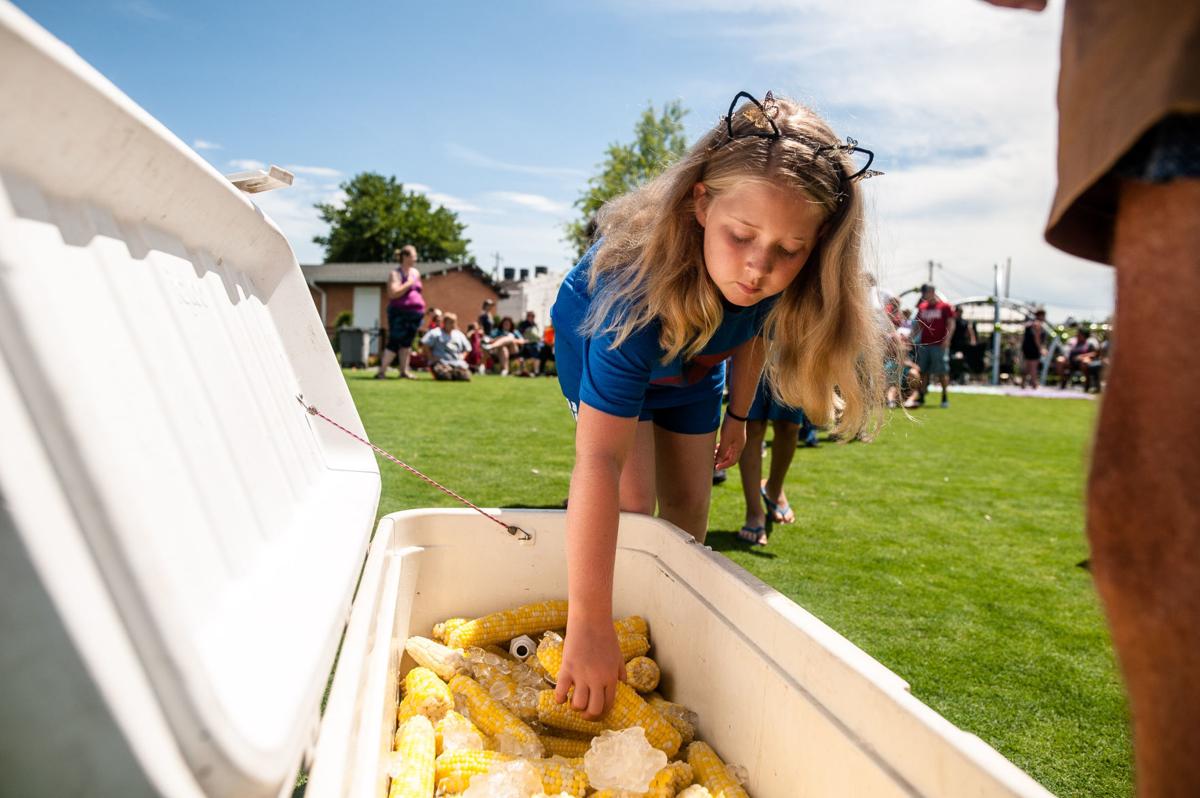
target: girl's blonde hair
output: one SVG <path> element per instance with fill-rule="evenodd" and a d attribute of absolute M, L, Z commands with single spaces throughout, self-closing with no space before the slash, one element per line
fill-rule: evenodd
<path fill-rule="evenodd" d="M 749 102 L 732 113 L 734 139 L 730 141 L 724 118 L 681 159 L 643 187 L 608 202 L 598 214 L 598 227 L 603 239 L 594 257 L 590 278 L 595 300 L 583 327 L 586 333 L 612 332 L 618 344 L 656 319 L 661 323 L 660 344 L 665 351 L 664 360 L 695 357 L 712 337 L 724 317 L 720 291 L 706 272 L 703 256 L 703 229 L 696 220 L 693 187 L 702 182 L 711 200 L 743 180 L 762 180 L 795 190 L 827 212 L 820 240 L 791 284 L 783 291 L 765 320 L 763 334 L 767 342 L 765 374 L 769 386 L 784 404 L 801 408 L 816 425 L 832 424 L 841 435 L 867 437 L 878 427 L 884 393 L 882 355 L 884 339 L 862 276 L 864 213 L 860 188 L 845 178 L 856 170 L 845 151 L 824 149 L 840 143 L 826 123 L 811 110 L 788 98 L 774 98 L 775 120 L 781 137 L 767 138 L 748 135 L 764 129 L 761 111 Z"/>

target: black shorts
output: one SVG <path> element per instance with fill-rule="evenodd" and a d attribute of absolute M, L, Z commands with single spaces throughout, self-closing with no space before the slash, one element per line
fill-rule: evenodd
<path fill-rule="evenodd" d="M 411 348 L 414 339 L 419 329 L 423 316 L 422 312 L 396 308 L 388 307 L 388 340 L 386 348 L 394 353 L 398 352 L 400 348 Z"/>

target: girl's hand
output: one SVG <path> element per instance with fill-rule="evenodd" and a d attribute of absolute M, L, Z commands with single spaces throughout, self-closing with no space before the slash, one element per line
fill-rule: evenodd
<path fill-rule="evenodd" d="M 574 689 L 570 699 L 572 708 L 583 713 L 588 720 L 596 720 L 612 707 L 616 692 L 616 682 L 625 680 L 625 667 L 613 624 L 608 618 L 592 622 L 582 622 L 574 626 L 569 623 L 564 643 L 563 656 L 555 691 L 556 701 L 561 704 L 568 700 L 568 692 Z"/>
<path fill-rule="evenodd" d="M 737 462 L 745 445 L 746 437 L 746 427 L 744 422 L 726 416 L 721 428 L 719 441 L 715 455 L 715 467 L 719 469 L 729 468 Z"/>

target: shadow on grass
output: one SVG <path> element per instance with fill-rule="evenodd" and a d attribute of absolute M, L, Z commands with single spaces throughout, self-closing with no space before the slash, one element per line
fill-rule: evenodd
<path fill-rule="evenodd" d="M 765 559 L 775 559 L 778 555 L 770 550 L 770 546 L 762 547 L 747 543 L 739 539 L 736 531 L 710 530 L 705 539 L 705 543 L 715 551 L 721 552 L 730 551 L 743 551 Z"/>

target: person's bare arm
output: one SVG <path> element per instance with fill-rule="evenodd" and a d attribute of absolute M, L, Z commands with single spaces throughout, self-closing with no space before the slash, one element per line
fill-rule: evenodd
<path fill-rule="evenodd" d="M 949 320 L 944 340 L 943 339 L 942 346 L 943 350 L 949 350 L 955 329 L 957 324 L 956 319 L 952 316 Z"/>
<path fill-rule="evenodd" d="M 418 277 L 414 275 L 415 269 L 410 269 L 407 275 L 403 278 L 401 278 L 398 271 L 393 270 L 389 278 L 389 300 L 400 297 L 407 293 L 417 281 Z"/>
<path fill-rule="evenodd" d="M 556 688 L 556 699 L 562 704 L 572 689 L 571 706 L 594 720 L 612 706 L 618 680 L 624 679 L 624 664 L 613 627 L 612 598 L 617 531 L 620 507 L 619 483 L 621 472 L 633 446 L 638 419 L 613 416 L 581 402 L 576 433 L 576 462 L 571 477 L 567 517 L 568 617 L 563 657 Z"/>
<path fill-rule="evenodd" d="M 760 335 L 741 344 L 734 352 L 730 371 L 730 398 L 729 407 L 735 415 L 746 416 L 753 402 L 765 359 L 765 346 Z M 721 428 L 715 460 L 715 468 L 728 468 L 737 462 L 745 444 L 746 432 L 745 423 L 726 415 Z"/>

